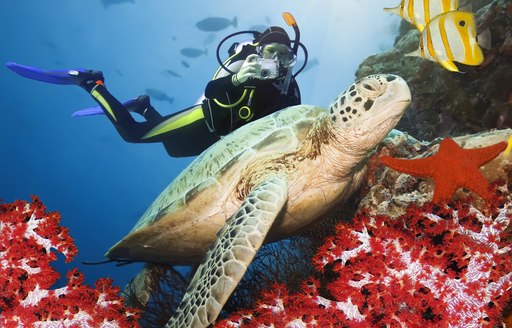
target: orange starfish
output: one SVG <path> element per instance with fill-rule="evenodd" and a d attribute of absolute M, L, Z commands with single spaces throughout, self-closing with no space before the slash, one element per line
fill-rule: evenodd
<path fill-rule="evenodd" d="M 507 142 L 501 142 L 487 147 L 472 149 L 463 149 L 452 138 L 444 138 L 439 145 L 439 151 L 434 155 L 429 157 L 411 160 L 394 158 L 389 156 L 383 156 L 379 159 L 383 164 L 401 172 L 416 176 L 433 178 L 434 184 L 434 191 L 433 202 L 445 201 L 449 201 L 456 190 L 462 187 L 466 188 L 474 192 L 485 200 L 489 199 L 490 195 L 488 188 L 489 184 L 479 169 L 479 167 L 490 161 L 501 153 L 507 146 Z"/>

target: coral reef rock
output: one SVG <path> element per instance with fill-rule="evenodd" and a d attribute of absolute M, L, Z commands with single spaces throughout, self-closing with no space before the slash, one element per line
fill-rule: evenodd
<path fill-rule="evenodd" d="M 417 177 L 396 171 L 382 165 L 379 160 L 380 155 L 389 155 L 400 158 L 417 158 L 430 156 L 438 151 L 440 138 L 435 139 L 431 142 L 419 141 L 407 134 L 395 130 L 389 137 L 384 140 L 383 146 L 379 151 L 370 161 L 370 169 L 367 178 L 367 185 L 361 191 L 363 198 L 359 204 L 359 209 L 367 209 L 373 214 L 384 214 L 393 217 L 403 214 L 405 210 L 411 203 L 422 204 L 432 200 L 434 186 L 431 179 Z M 512 133 L 512 129 L 506 129 L 480 133 L 453 138 L 456 142 L 464 148 L 477 148 L 489 146 L 507 140 Z M 512 156 L 502 153 L 479 169 L 488 181 L 492 182 L 500 179 L 507 181 L 512 175 Z M 483 201 L 478 197 L 461 187 L 454 195 L 452 199 L 456 200 L 470 195 L 474 196 L 476 203 Z"/>

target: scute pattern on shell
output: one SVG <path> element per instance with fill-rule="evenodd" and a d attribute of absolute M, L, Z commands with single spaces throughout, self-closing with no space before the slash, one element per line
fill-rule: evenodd
<path fill-rule="evenodd" d="M 238 199 L 242 201 L 255 185 L 259 184 L 269 172 L 282 173 L 289 174 L 296 170 L 297 164 L 305 159 L 314 159 L 321 154 L 321 146 L 329 143 L 335 139 L 333 123 L 327 115 L 308 124 L 307 131 L 300 146 L 295 151 L 271 156 L 249 163 L 242 173 L 237 188 Z M 295 124 L 295 130 L 300 129 L 300 124 Z M 244 172 L 252 172 L 250 174 Z"/>
<path fill-rule="evenodd" d="M 229 166 L 235 164 L 240 157 L 251 155 L 262 150 L 269 144 L 275 144 L 277 136 L 280 143 L 284 145 L 295 142 L 294 138 L 303 138 L 307 136 L 300 131 L 307 130 L 311 122 L 327 115 L 326 109 L 309 105 L 300 105 L 288 108 L 293 110 L 279 111 L 273 114 L 248 124 L 251 128 L 240 129 L 224 137 L 221 142 L 214 145 L 192 162 L 186 171 L 182 172 L 158 197 L 153 204 L 149 207 L 133 229 L 132 232 L 157 220 L 161 211 L 165 208 L 169 212 L 186 206 L 184 196 L 208 180 L 219 184 L 218 180 Z M 293 125 L 299 133 L 293 133 L 287 126 Z M 270 137 L 274 142 L 269 142 Z"/>

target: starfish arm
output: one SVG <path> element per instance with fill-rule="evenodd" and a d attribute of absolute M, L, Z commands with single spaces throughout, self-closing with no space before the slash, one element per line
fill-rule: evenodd
<path fill-rule="evenodd" d="M 461 176 L 454 172 L 452 175 L 437 175 L 433 178 L 434 182 L 434 193 L 432 201 L 434 202 L 445 201 L 450 201 L 453 195 L 458 189 L 463 188 L 468 189 L 485 200 L 488 200 L 491 195 L 488 189 L 490 185 L 483 175 L 479 170 L 472 170 L 468 169 L 465 173 L 466 178 L 461 178 Z"/>
<path fill-rule="evenodd" d="M 421 177 L 431 177 L 436 168 L 435 161 L 431 158 L 433 157 L 414 159 L 402 159 L 384 155 L 380 157 L 380 162 L 385 165 L 395 170 L 408 174 Z"/>
<path fill-rule="evenodd" d="M 485 164 L 490 161 L 496 157 L 507 148 L 508 143 L 503 141 L 493 145 L 481 148 L 473 149 L 465 149 L 465 151 L 469 160 L 479 167 Z"/>
<path fill-rule="evenodd" d="M 455 186 L 451 181 L 442 177 L 438 177 L 440 178 L 434 178 L 434 190 L 432 202 L 437 203 L 441 201 L 447 201 L 447 202 L 451 200 L 452 196 L 459 187 L 460 186 Z"/>
<path fill-rule="evenodd" d="M 464 187 L 470 190 L 481 197 L 482 198 L 487 201 L 491 197 L 491 193 L 489 191 L 489 183 L 482 174 L 478 176 L 475 176 L 464 185 Z"/>

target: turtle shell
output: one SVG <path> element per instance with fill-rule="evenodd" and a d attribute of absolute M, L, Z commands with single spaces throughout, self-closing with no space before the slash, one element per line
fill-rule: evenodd
<path fill-rule="evenodd" d="M 243 198 L 248 192 L 240 189 L 241 180 L 249 178 L 243 174 L 254 176 L 257 172 L 248 172 L 247 168 L 254 163 L 296 152 L 316 122 L 326 117 L 326 112 L 323 108 L 307 105 L 297 105 L 282 110 L 248 124 L 224 137 L 201 154 L 156 198 L 129 233 L 106 253 L 108 258 L 161 262 L 172 264 L 193 264 L 199 261 L 214 238 L 217 231 L 222 227 L 229 216 L 236 211 Z M 259 172 L 263 176 L 266 172 Z"/>

